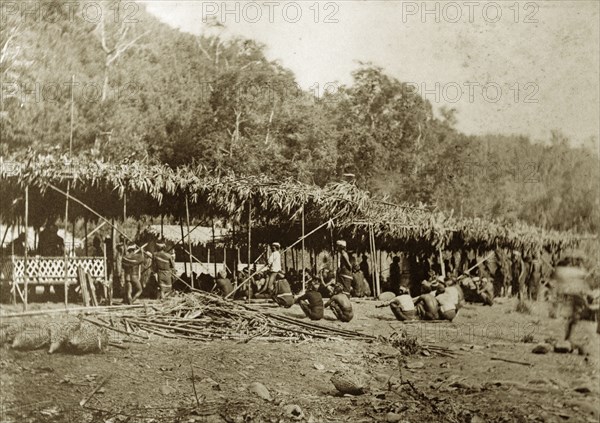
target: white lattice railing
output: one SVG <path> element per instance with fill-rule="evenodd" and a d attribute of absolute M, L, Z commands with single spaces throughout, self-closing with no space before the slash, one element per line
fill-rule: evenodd
<path fill-rule="evenodd" d="M 64 257 L 42 257 L 36 256 L 27 258 L 27 269 L 25 269 L 25 259 L 21 256 L 9 256 L 2 262 L 0 278 L 3 281 L 7 281 L 19 283 L 24 283 L 26 279 L 28 283 L 37 284 L 51 284 L 64 283 L 65 279 L 65 262 Z M 106 264 L 104 258 L 100 257 L 69 257 L 67 260 L 67 272 L 66 276 L 68 283 L 77 283 L 77 268 L 81 267 L 95 279 L 106 280 Z"/>

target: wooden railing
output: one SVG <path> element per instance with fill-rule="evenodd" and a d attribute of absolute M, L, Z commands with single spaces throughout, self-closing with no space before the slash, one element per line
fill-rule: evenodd
<path fill-rule="evenodd" d="M 21 256 L 8 256 L 3 259 L 0 268 L 0 281 L 12 283 L 24 284 L 26 280 L 29 284 L 52 285 L 65 283 L 65 257 L 49 257 L 31 256 L 27 258 L 27 267 L 25 270 L 25 258 Z M 107 268 L 105 259 L 102 257 L 68 257 L 66 278 L 68 284 L 77 283 L 77 269 L 81 267 L 95 279 L 107 280 Z"/>

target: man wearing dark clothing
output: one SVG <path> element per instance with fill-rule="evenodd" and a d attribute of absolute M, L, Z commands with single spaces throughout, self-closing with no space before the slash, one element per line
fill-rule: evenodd
<path fill-rule="evenodd" d="M 390 289 L 395 295 L 399 295 L 400 281 L 400 259 L 398 256 L 394 256 L 389 271 L 389 277 Z"/>
<path fill-rule="evenodd" d="M 46 227 L 41 233 L 40 231 L 38 246 L 39 244 L 39 252 L 41 256 L 64 256 L 64 242 L 63 238 L 58 235 L 58 229 L 55 224 L 51 224 Z"/>
<path fill-rule="evenodd" d="M 296 299 L 296 301 L 299 305 L 304 313 L 308 317 L 312 320 L 320 320 L 323 318 L 324 308 L 323 299 L 320 293 L 315 289 L 317 289 L 313 284 L 305 294 Z"/>
<path fill-rule="evenodd" d="M 140 281 L 140 266 L 144 261 L 143 253 L 138 253 L 135 245 L 131 245 L 127 247 L 127 251 L 122 260 L 122 265 L 126 289 L 126 296 L 125 300 L 126 304 L 133 304 L 138 299 L 142 292 L 142 287 Z M 134 286 L 135 288 L 135 293 L 132 298 L 132 292 Z"/>
<path fill-rule="evenodd" d="M 174 265 L 173 257 L 165 251 L 166 245 L 162 243 L 158 243 L 157 246 L 158 250 L 153 257 L 153 268 L 155 273 L 157 273 L 157 278 L 160 289 L 160 298 L 162 299 L 170 293 L 172 288 Z"/>
<path fill-rule="evenodd" d="M 339 240 L 336 242 L 338 251 L 340 255 L 340 265 L 338 271 L 338 275 L 337 282 L 342 285 L 344 289 L 344 293 L 349 296 L 352 288 L 353 277 L 352 270 L 352 266 L 348 254 L 346 250 L 346 241 L 342 240 Z"/>
<path fill-rule="evenodd" d="M 294 304 L 294 297 L 291 290 L 290 286 L 287 280 L 280 274 L 278 274 L 277 279 L 274 283 L 273 289 L 273 293 L 272 298 L 280 307 L 289 308 Z"/>

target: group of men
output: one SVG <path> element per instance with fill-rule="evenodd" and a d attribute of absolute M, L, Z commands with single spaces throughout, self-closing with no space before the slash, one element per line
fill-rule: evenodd
<path fill-rule="evenodd" d="M 425 320 L 445 320 L 452 321 L 465 303 L 465 298 L 463 290 L 459 283 L 451 279 L 445 280 L 442 276 L 432 282 L 428 281 L 423 281 L 421 285 L 421 294 L 416 297 L 412 297 L 408 288 L 401 286 L 399 289 L 399 295 L 387 302 L 377 307 L 384 307 L 389 306 L 396 319 L 400 321 Z"/>
<path fill-rule="evenodd" d="M 142 295 L 143 287 L 141 281 L 142 266 L 145 262 L 145 253 L 143 249 L 133 245 L 126 246 L 126 251 L 121 259 L 121 263 L 124 280 L 125 295 L 124 302 L 127 304 L 132 304 Z M 152 255 L 152 260 L 151 269 L 155 273 L 158 284 L 161 299 L 170 293 L 172 288 L 175 268 L 173 256 L 166 251 L 166 244 L 159 241 L 156 245 L 156 250 Z"/>

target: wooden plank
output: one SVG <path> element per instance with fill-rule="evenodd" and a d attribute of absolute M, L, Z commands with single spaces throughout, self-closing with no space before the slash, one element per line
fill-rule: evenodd
<path fill-rule="evenodd" d="M 87 280 L 85 276 L 85 273 L 82 267 L 78 267 L 77 270 L 77 277 L 79 285 L 80 285 L 83 302 L 84 306 L 88 307 L 90 304 L 90 299 L 87 287 Z"/>
<path fill-rule="evenodd" d="M 85 272 L 85 278 L 89 292 L 91 295 L 91 302 L 94 307 L 96 307 L 99 305 L 98 303 L 95 286 L 92 276 L 89 273 Z"/>

